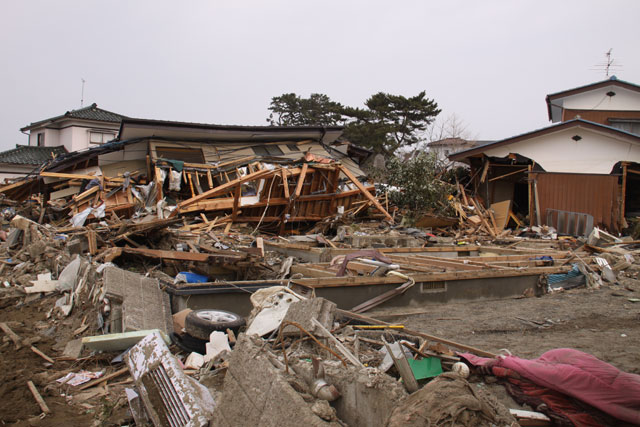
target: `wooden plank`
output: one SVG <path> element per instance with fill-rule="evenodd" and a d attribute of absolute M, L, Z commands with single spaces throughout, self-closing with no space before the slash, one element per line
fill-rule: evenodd
<path fill-rule="evenodd" d="M 235 189 L 234 193 L 233 208 L 232 213 L 231 222 L 235 222 L 238 215 L 238 209 L 241 197 L 241 185 L 238 185 Z"/>
<path fill-rule="evenodd" d="M 378 201 L 364 186 L 347 168 L 340 164 L 340 169 L 356 186 L 364 195 L 368 199 L 369 199 L 380 212 L 384 214 L 387 219 L 392 223 L 394 222 L 393 218 L 384 208 Z"/>
<path fill-rule="evenodd" d="M 507 200 L 491 204 L 490 209 L 493 211 L 497 230 L 501 230 L 505 229 L 509 220 L 509 215 L 511 207 L 511 200 Z"/>
<path fill-rule="evenodd" d="M 160 168 L 156 166 L 155 169 L 155 179 L 157 191 L 157 201 L 161 201 L 164 197 L 163 192 L 163 181 L 161 181 L 161 177 Z"/>
<path fill-rule="evenodd" d="M 401 333 L 420 337 L 427 340 L 434 341 L 484 357 L 496 358 L 497 355 L 480 349 L 435 336 L 418 331 L 416 331 L 404 328 Z M 343 316 L 352 318 L 369 323 L 380 325 L 389 325 L 389 323 L 385 322 L 359 314 L 344 310 L 336 309 L 337 313 Z"/>
<path fill-rule="evenodd" d="M 476 203 L 475 199 L 471 197 L 471 200 L 479 217 L 480 217 L 482 224 L 487 230 L 491 236 L 495 238 L 497 234 L 494 229 L 487 221 L 478 203 Z"/>
<path fill-rule="evenodd" d="M 40 172 L 40 176 L 45 177 L 57 178 L 76 179 L 86 179 L 91 180 L 99 177 L 95 175 L 76 174 L 66 173 L 51 172 L 47 172 L 43 171 L 44 172 Z"/>
<path fill-rule="evenodd" d="M 387 351 L 393 362 L 396 368 L 403 380 L 404 385 L 408 392 L 412 393 L 418 390 L 419 386 L 418 383 L 404 354 L 404 351 L 401 351 L 399 357 L 395 356 L 389 344 L 384 338 L 384 335 L 381 338 Z"/>
<path fill-rule="evenodd" d="M 315 268 L 309 267 L 305 264 L 296 264 L 291 266 L 291 270 L 292 274 L 300 273 L 307 277 L 315 278 L 326 277 L 336 277 L 336 271 L 332 271 L 319 268 Z"/>
<path fill-rule="evenodd" d="M 304 163 L 302 167 L 300 175 L 294 192 L 294 198 L 296 198 L 300 196 L 301 192 L 308 168 L 308 164 Z"/>
<path fill-rule="evenodd" d="M 36 387 L 32 381 L 28 381 L 27 383 L 28 387 L 36 401 L 40 407 L 43 413 L 47 414 L 51 413 L 50 409 L 49 408 L 46 404 L 44 400 L 38 391 Z"/>
<path fill-rule="evenodd" d="M 280 225 L 279 234 L 284 234 L 286 225 L 290 219 L 287 218 L 296 200 L 300 195 L 307 172 L 308 168 L 308 163 L 303 163 L 300 174 L 293 195 L 289 199 L 289 201 L 282 213 L 280 220 L 281 224 Z"/>
<path fill-rule="evenodd" d="M 266 170 L 258 171 L 235 180 L 231 181 L 209 190 L 201 194 L 186 200 L 178 204 L 178 209 L 174 210 L 171 216 L 175 216 L 181 209 L 203 199 L 215 196 L 215 195 L 223 193 L 245 182 L 262 178 L 274 173 L 274 171 Z"/>
<path fill-rule="evenodd" d="M 79 193 L 80 187 L 81 186 L 70 186 L 57 191 L 55 191 L 50 193 L 50 200 L 55 200 Z"/>
<path fill-rule="evenodd" d="M 208 262 L 213 255 L 200 253 L 186 252 L 180 251 L 160 250 L 141 248 L 119 248 L 122 249 L 122 253 L 135 254 L 162 259 L 183 261 L 204 262 Z M 238 260 L 246 258 L 245 254 L 240 253 L 225 255 L 231 258 L 237 258 Z"/>
<path fill-rule="evenodd" d="M 365 367 L 358 358 L 353 355 L 333 334 L 328 330 L 315 318 L 311 318 L 313 325 L 321 331 L 323 332 L 324 337 L 328 338 L 334 345 L 345 357 L 348 360 L 354 365 L 359 368 L 364 369 Z"/>
<path fill-rule="evenodd" d="M 282 169 L 281 172 L 282 179 L 283 183 L 283 187 L 284 197 L 289 200 L 290 195 L 288 181 L 287 176 L 286 169 Z"/>
<path fill-rule="evenodd" d="M 31 346 L 30 349 L 36 354 L 48 362 L 52 364 L 56 363 L 55 362 L 54 360 L 45 354 L 34 346 Z"/>
<path fill-rule="evenodd" d="M 96 254 L 98 250 L 97 243 L 97 239 L 95 230 L 91 229 L 90 228 L 87 232 L 87 237 L 89 249 L 89 251 L 91 255 L 95 255 Z"/>
<path fill-rule="evenodd" d="M 621 204 L 620 211 L 620 224 L 624 224 L 625 220 L 626 195 L 627 179 L 628 165 L 627 161 L 622 163 L 623 168 L 622 179 Z"/>
<path fill-rule="evenodd" d="M 107 375 L 97 379 L 93 380 L 82 385 L 77 390 L 84 390 L 98 385 L 109 380 L 120 376 L 124 374 L 129 372 L 128 368 L 126 367 Z"/>
<path fill-rule="evenodd" d="M 16 347 L 16 351 L 22 347 L 22 341 L 20 337 L 4 322 L 0 322 L 0 329 L 2 329 L 5 334 L 13 341 Z"/>
<path fill-rule="evenodd" d="M 518 170 L 496 177 L 489 179 L 488 182 L 491 182 L 497 180 L 502 179 L 509 176 L 526 171 L 527 169 L 528 168 L 525 168 Z"/>
<path fill-rule="evenodd" d="M 482 279 L 507 277 L 531 276 L 545 274 L 566 273 L 571 269 L 566 266 L 553 266 L 551 267 L 535 267 L 519 270 L 497 270 L 493 269 L 470 271 L 460 271 L 437 273 L 411 274 L 410 276 L 418 283 L 474 279 Z M 403 279 L 394 276 L 378 277 L 348 277 L 322 278 L 305 278 L 292 280 L 293 283 L 312 288 L 362 286 L 384 284 L 399 284 L 404 283 Z"/>

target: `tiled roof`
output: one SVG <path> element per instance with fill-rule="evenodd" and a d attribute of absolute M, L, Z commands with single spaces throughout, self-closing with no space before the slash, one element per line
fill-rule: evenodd
<path fill-rule="evenodd" d="M 473 144 L 473 141 L 469 141 L 462 138 L 456 137 L 452 137 L 450 138 L 446 138 L 439 140 L 429 142 L 428 145 L 433 147 L 434 146 L 441 146 L 462 145 L 468 145 Z"/>
<path fill-rule="evenodd" d="M 31 124 L 21 129 L 22 131 L 29 130 L 33 128 L 47 123 L 51 123 L 62 119 L 69 118 L 115 123 L 120 123 L 125 116 L 102 109 L 97 107 L 96 102 L 86 107 L 74 110 L 68 111 L 65 114 L 47 119 L 31 123 Z"/>
<path fill-rule="evenodd" d="M 67 152 L 64 146 L 46 147 L 41 147 L 21 145 L 17 145 L 16 148 L 2 152 L 0 152 L 0 163 L 22 164 L 29 165 L 39 165 L 53 159 L 53 156 L 58 156 Z"/>
<path fill-rule="evenodd" d="M 72 110 L 65 113 L 65 117 L 70 117 L 82 119 L 117 123 L 121 123 L 120 122 L 124 116 L 102 109 L 98 108 L 96 103 L 94 103 L 87 107 L 75 110 Z"/>

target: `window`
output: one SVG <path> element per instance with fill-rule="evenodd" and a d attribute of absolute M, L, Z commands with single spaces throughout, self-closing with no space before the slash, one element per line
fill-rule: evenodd
<path fill-rule="evenodd" d="M 46 146 L 45 145 L 45 135 L 43 132 L 37 134 L 37 146 L 42 147 Z"/>
<path fill-rule="evenodd" d="M 619 129 L 623 131 L 640 135 L 640 119 L 626 119 L 628 120 L 620 119 L 608 119 L 612 127 Z"/>
<path fill-rule="evenodd" d="M 289 150 L 289 151 L 294 152 L 299 152 L 300 150 L 296 144 L 288 144 L 286 145 Z"/>
<path fill-rule="evenodd" d="M 189 163 L 196 163 L 205 164 L 205 159 L 203 153 L 201 149 L 188 148 L 168 147 L 156 147 L 156 154 L 157 158 L 162 158 L 170 160 L 176 160 L 183 161 Z"/>
<path fill-rule="evenodd" d="M 115 135 L 114 133 L 110 133 L 98 132 L 91 131 L 90 134 L 90 143 L 95 144 L 101 144 L 105 143 L 114 139 Z"/>
<path fill-rule="evenodd" d="M 251 147 L 256 155 L 268 157 L 269 156 L 280 156 L 284 154 L 282 150 L 276 145 L 264 145 L 258 146 Z"/>

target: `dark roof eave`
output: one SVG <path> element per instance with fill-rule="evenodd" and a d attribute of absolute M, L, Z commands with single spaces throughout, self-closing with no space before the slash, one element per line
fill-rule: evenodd
<path fill-rule="evenodd" d="M 230 131 L 237 130 L 271 132 L 285 132 L 308 131 L 340 131 L 344 129 L 342 126 L 255 126 L 233 125 L 223 125 L 199 123 L 159 120 L 151 119 L 129 118 L 123 118 L 120 124 L 119 134 L 122 134 L 125 125 L 152 125 L 181 128 L 224 130 Z"/>
<path fill-rule="evenodd" d="M 593 122 L 581 119 L 574 119 L 558 123 L 545 128 L 539 129 L 495 142 L 490 144 L 458 152 L 449 156 L 450 161 L 461 161 L 466 158 L 474 155 L 483 153 L 487 149 L 494 148 L 499 146 L 512 144 L 524 140 L 540 136 L 568 128 L 580 125 L 596 130 L 604 131 L 626 137 L 630 137 L 640 143 L 640 136 L 608 126 Z"/>

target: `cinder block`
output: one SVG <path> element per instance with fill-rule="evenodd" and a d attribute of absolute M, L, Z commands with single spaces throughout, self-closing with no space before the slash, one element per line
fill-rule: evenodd
<path fill-rule="evenodd" d="M 173 331 L 170 302 L 168 294 L 161 290 L 156 279 L 148 278 L 136 273 L 130 272 L 114 267 L 105 268 L 104 278 L 107 296 L 121 303 L 122 311 L 122 331 L 126 332 L 153 329 L 159 329 L 168 334 Z"/>
<path fill-rule="evenodd" d="M 294 322 L 299 324 L 306 330 L 314 334 L 320 333 L 310 319 L 316 318 L 326 329 L 331 330 L 333 325 L 336 304 L 323 298 L 311 298 L 313 299 L 304 300 L 293 303 L 289 308 L 284 320 Z M 300 329 L 291 325 L 287 325 L 283 330 L 283 335 L 297 335 L 303 333 Z"/>

